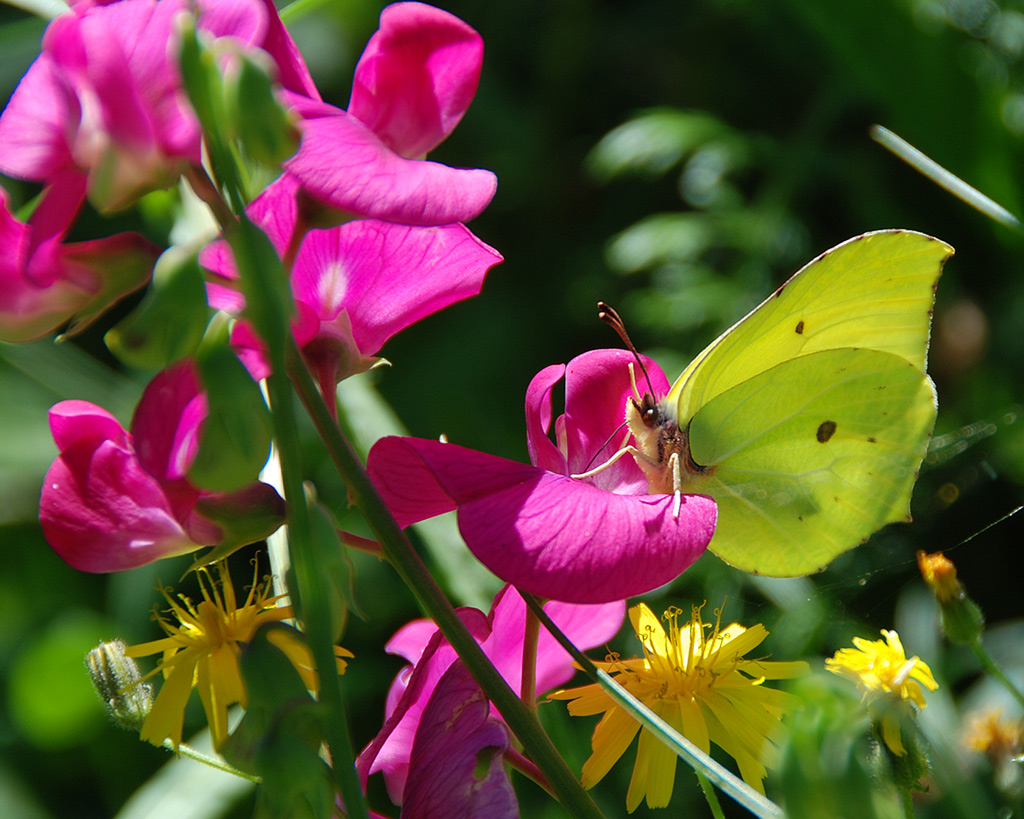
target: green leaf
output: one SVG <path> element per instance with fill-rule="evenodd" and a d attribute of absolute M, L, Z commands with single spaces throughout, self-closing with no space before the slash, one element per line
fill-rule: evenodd
<path fill-rule="evenodd" d="M 145 298 L 132 313 L 107 332 L 104 340 L 111 352 L 127 365 L 143 369 L 163 369 L 194 352 L 202 339 L 209 317 L 204 284 L 196 252 L 173 246 L 165 251 L 154 268 L 152 285 Z"/>
<path fill-rule="evenodd" d="M 311 697 L 292 663 L 275 642 L 301 640 L 303 636 L 290 626 L 275 623 L 258 631 L 240 656 L 240 666 L 248 698 L 246 714 L 220 750 L 229 763 L 262 777 L 257 799 L 256 817 L 313 817 L 326 819 L 333 814 L 334 798 L 329 769 L 318 754 L 322 739 L 319 723 L 323 715 L 323 707 Z"/>
<path fill-rule="evenodd" d="M 231 349 L 223 343 L 211 343 L 201 348 L 197 360 L 202 384 L 207 396 L 209 411 L 204 424 L 199 450 L 189 473 L 189 479 L 198 486 L 213 491 L 229 491 L 238 489 L 255 480 L 268 458 L 272 436 L 272 421 L 260 389 Z"/>

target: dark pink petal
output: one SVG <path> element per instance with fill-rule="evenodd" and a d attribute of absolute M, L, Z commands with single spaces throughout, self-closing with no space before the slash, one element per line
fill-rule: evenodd
<path fill-rule="evenodd" d="M 506 726 L 490 717 L 490 705 L 482 690 L 462 662 L 455 662 L 439 681 L 422 715 L 411 752 L 409 772 L 402 800 L 402 816 L 411 819 L 473 819 L 480 817 L 503 819 L 519 816 L 517 801 L 503 763 L 503 755 L 509 746 L 509 736 Z"/>
<path fill-rule="evenodd" d="M 186 534 L 173 515 L 161 487 L 139 464 L 132 451 L 112 440 L 104 441 L 97 446 L 93 440 L 81 440 L 63 451 L 46 474 L 40 498 L 40 521 L 44 535 L 59 556 L 76 569 L 91 572 L 113 572 L 137 567 L 161 558 L 186 553 L 199 548 Z"/>
<path fill-rule="evenodd" d="M 495 175 L 487 170 L 457 169 L 429 161 L 405 159 L 390 149 L 366 126 L 353 116 L 337 109 L 335 115 L 302 120 L 303 136 L 299 152 L 284 165 L 311 195 L 334 208 L 359 216 L 410 225 L 428 226 L 470 221 L 482 212 L 493 198 L 497 184 Z"/>
<path fill-rule="evenodd" d="M 499 577 L 541 597 L 579 603 L 601 603 L 641 594 L 674 579 L 703 553 L 713 533 L 718 512 L 712 499 L 697 495 L 684 495 L 678 517 L 674 517 L 672 495 L 621 495 L 601 490 L 587 483 L 449 444 L 417 439 L 389 437 L 377 442 L 368 457 L 368 471 L 402 526 L 458 507 L 459 530 L 472 553 Z"/>
<path fill-rule="evenodd" d="M 531 463 L 540 468 L 558 474 L 569 475 L 566 458 L 549 438 L 552 414 L 551 403 L 551 394 L 554 386 L 564 377 L 565 365 L 558 364 L 549 366 L 540 371 L 531 381 L 527 391 L 525 407 L 528 451 Z"/>
<path fill-rule="evenodd" d="M 348 111 L 364 123 L 398 154 L 408 158 L 422 158 L 448 136 L 462 118 L 476 91 L 483 58 L 483 41 L 477 32 L 454 15 L 425 4 L 407 2 L 392 4 L 382 11 L 379 30 L 371 37 L 356 67 L 353 88 Z"/>

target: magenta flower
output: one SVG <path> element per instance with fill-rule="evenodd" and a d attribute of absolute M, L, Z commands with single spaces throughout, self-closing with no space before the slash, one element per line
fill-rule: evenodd
<path fill-rule="evenodd" d="M 604 602 L 644 593 L 675 578 L 703 553 L 714 531 L 718 511 L 713 500 L 703 495 L 684 495 L 676 516 L 673 495 L 649 493 L 646 477 L 631 457 L 624 457 L 591 477 L 573 478 L 602 464 L 629 441 L 624 426 L 627 404 L 633 397 L 629 366 L 633 356 L 622 350 L 598 350 L 581 355 L 567 364 L 547 367 L 531 380 L 526 399 L 527 439 L 532 466 L 438 441 L 395 437 L 382 438 L 370 451 L 367 466 L 370 476 L 402 527 L 457 508 L 460 533 L 473 554 L 499 577 L 541 597 L 580 603 Z M 555 422 L 557 445 L 547 437 L 551 424 L 551 391 L 564 374 L 566 382 L 565 414 Z M 668 381 L 654 362 L 644 359 L 656 394 L 666 394 Z"/>
<path fill-rule="evenodd" d="M 62 244 L 61 240 L 73 213 L 60 213 L 66 206 L 62 191 L 48 188 L 27 225 L 18 221 L 9 210 L 6 193 L 0 190 L 0 341 L 23 342 L 39 338 L 72 320 L 74 330 L 80 330 L 113 303 L 147 283 L 159 250 L 138 234 L 127 233 L 80 243 Z"/>
<path fill-rule="evenodd" d="M 388 693 L 385 724 L 375 739 L 358 757 L 357 768 L 363 778 L 382 770 L 391 800 L 402 805 L 403 793 L 408 793 L 407 780 L 410 776 L 410 756 L 419 738 L 424 713 L 442 677 L 458 657 L 431 620 L 416 620 L 401 628 L 386 645 L 387 652 L 404 657 L 411 663 L 398 673 Z M 459 609 L 460 616 L 487 656 L 515 692 L 521 693 L 523 647 L 526 605 L 514 588 L 506 586 L 496 596 L 489 616 L 474 608 Z M 582 650 L 604 644 L 617 633 L 625 613 L 625 601 L 619 600 L 601 605 L 577 605 L 549 601 L 543 608 L 562 631 Z M 537 647 L 535 692 L 539 695 L 568 681 L 574 673 L 571 657 L 546 631 L 541 630 Z M 452 747 L 448 751 L 458 758 L 465 749 Z M 491 714 L 497 719 L 501 718 L 492 707 Z"/>
<path fill-rule="evenodd" d="M 306 235 L 296 258 L 290 281 L 298 312 L 292 328 L 306 359 L 318 377 L 324 396 L 333 396 L 335 384 L 347 376 L 367 369 L 377 361 L 375 355 L 391 336 L 432 313 L 480 292 L 486 272 L 503 259 L 500 254 L 473 235 L 465 226 L 457 223 L 433 227 L 413 227 L 372 220 L 357 220 L 329 230 L 312 230 Z M 264 229 L 279 253 L 285 249 L 295 224 L 296 208 L 293 193 L 296 183 L 285 176 L 273 184 L 249 209 L 249 216 Z M 228 246 L 221 240 L 204 250 L 200 261 L 222 279 L 207 286 L 211 306 L 240 315 L 245 301 L 234 285 L 237 274 Z M 260 341 L 246 324 L 238 323 L 232 340 L 255 378 L 268 374 Z"/>
<path fill-rule="evenodd" d="M 483 43 L 478 33 L 458 18 L 442 10 L 416 2 L 395 3 L 382 11 L 379 30 L 373 35 L 357 65 L 348 111 L 295 95 L 288 96 L 301 118 L 303 137 L 298 153 L 284 165 L 316 199 L 339 210 L 364 217 L 411 225 L 427 226 L 470 221 L 482 212 L 494 196 L 497 178 L 489 170 L 455 169 L 422 158 L 448 136 L 462 118 L 475 93 L 482 63 Z"/>
<path fill-rule="evenodd" d="M 504 754 L 510 747 L 509 732 L 505 725 L 493 716 L 486 696 L 462 662 L 456 661 L 444 673 L 423 711 L 410 755 L 408 776 L 403 794 L 402 815 L 408 819 L 425 819 L 429 817 L 486 817 L 490 819 L 517 819 L 519 812 L 516 796 L 503 762 Z"/>
<path fill-rule="evenodd" d="M 146 191 L 171 185 L 186 164 L 200 162 L 200 127 L 182 88 L 177 61 L 178 17 L 194 8 L 187 0 L 124 0 L 108 3 L 81 2 L 51 22 L 44 35 L 41 54 L 25 74 L 0 119 L 0 172 L 19 178 L 42 182 L 70 169 L 86 178 L 89 198 L 102 212 L 124 208 Z M 315 89 L 270 0 L 209 0 L 199 3 L 198 29 L 214 37 L 231 36 L 243 47 L 265 46 L 278 63 L 280 79 L 296 93 L 315 95 Z"/>
<path fill-rule="evenodd" d="M 258 540 L 278 527 L 283 517 L 283 502 L 272 488 L 259 482 L 233 493 L 206 493 L 193 486 L 185 477 L 197 451 L 201 425 L 207 413 L 205 395 L 201 392 L 190 362 L 184 362 L 158 374 L 145 390 L 133 418 L 130 433 L 125 431 L 111 414 L 87 401 L 63 401 L 52 407 L 49 414 L 51 430 L 60 453 L 45 477 L 40 499 L 40 520 L 45 538 L 62 559 L 76 569 L 91 572 L 120 571 L 223 542 L 232 535 L 231 518 L 237 519 L 250 534 L 252 519 L 266 520 L 268 525 L 247 542 Z"/>

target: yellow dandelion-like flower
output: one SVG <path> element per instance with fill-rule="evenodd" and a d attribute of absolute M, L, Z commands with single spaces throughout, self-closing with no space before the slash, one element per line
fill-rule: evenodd
<path fill-rule="evenodd" d="M 1007 718 L 999 708 L 993 708 L 973 713 L 967 721 L 962 738 L 963 745 L 974 752 L 987 755 L 994 764 L 1007 761 L 1012 757 L 1019 755 L 1024 744 L 1024 727 L 1020 721 Z"/>
<path fill-rule="evenodd" d="M 180 743 L 185 706 L 193 688 L 198 688 L 215 748 L 220 746 L 227 737 L 227 709 L 237 702 L 245 708 L 247 697 L 238 662 L 242 648 L 263 624 L 284 621 L 294 616 L 291 606 L 275 606 L 281 596 L 269 596 L 269 582 L 257 583 L 255 579 L 243 606 L 238 606 L 226 561 L 216 563 L 217 580 L 206 567 L 197 569 L 203 599 L 197 605 L 183 595 L 172 596 L 171 590 L 161 586 L 160 590 L 171 609 L 154 616 L 168 636 L 162 639 L 130 647 L 126 652 L 127 656 L 138 657 L 162 653 L 162 660 L 149 676 L 162 672 L 164 681 L 141 730 L 141 738 L 159 746 L 169 738 L 176 749 Z M 318 691 L 318 683 L 311 652 L 297 634 L 293 640 L 283 633 L 273 634 L 273 641 L 289 658 L 310 691 Z M 347 667 L 344 658 L 354 656 L 344 648 L 335 647 L 339 674 Z"/>
<path fill-rule="evenodd" d="M 861 685 L 867 703 L 890 700 L 896 703 L 904 703 L 909 700 L 922 709 L 926 704 L 922 686 L 933 692 L 938 687 L 929 666 L 917 657 L 907 658 L 898 634 L 892 630 L 881 630 L 885 640 L 870 641 L 857 637 L 853 639 L 855 648 L 838 650 L 834 657 L 826 660 L 826 669 L 848 678 Z M 895 754 L 902 757 L 906 752 L 901 740 L 899 722 L 899 709 L 886 708 L 882 716 L 882 735 L 887 746 Z"/>
<path fill-rule="evenodd" d="M 783 715 L 799 703 L 794 695 L 761 685 L 765 680 L 795 677 L 808 671 L 807 663 L 743 659 L 769 634 L 762 624 L 747 629 L 735 623 L 721 630 L 719 613 L 715 624 L 701 622 L 700 607 L 693 607 L 690 621 L 680 626 L 678 620 L 681 609 L 673 608 L 666 612 L 667 631 L 646 604 L 631 607 L 630 620 L 643 647 L 644 657 L 624 661 L 614 657 L 597 665 L 614 674 L 619 683 L 685 737 L 708 754 L 712 741 L 736 760 L 742 779 L 763 793 L 766 765 L 773 765 L 778 751 L 774 741 Z M 604 714 L 592 737 L 593 754 L 583 766 L 582 781 L 588 789 L 600 781 L 628 748 L 641 725 L 612 701 L 601 686 L 594 684 L 552 693 L 550 698 L 569 700 L 568 709 L 573 716 Z M 645 730 L 640 735 L 636 761 L 627 795 L 627 810 L 632 813 L 644 798 L 650 808 L 667 806 L 674 787 L 676 754 Z"/>

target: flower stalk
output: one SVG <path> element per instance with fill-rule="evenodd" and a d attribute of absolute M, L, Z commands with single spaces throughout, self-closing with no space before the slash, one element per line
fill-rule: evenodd
<path fill-rule="evenodd" d="M 565 809 L 575 817 L 601 817 L 601 812 L 562 759 L 532 711 L 524 704 L 487 659 L 444 595 L 383 502 L 320 394 L 294 343 L 290 343 L 287 358 L 288 372 L 302 401 L 339 472 L 345 480 L 351 500 L 364 515 L 379 541 L 384 555 L 416 597 L 421 607 L 437 625 L 521 742 L 530 757 L 540 770 Z"/>

